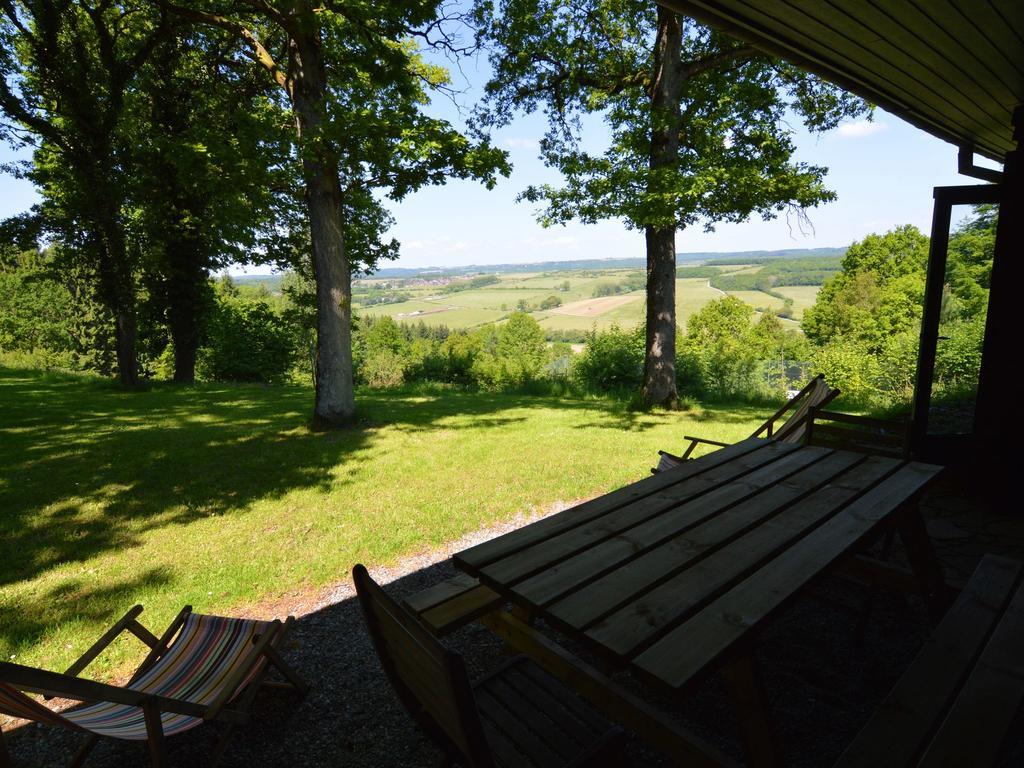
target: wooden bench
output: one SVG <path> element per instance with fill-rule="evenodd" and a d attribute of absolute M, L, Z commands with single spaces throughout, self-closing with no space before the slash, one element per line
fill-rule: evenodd
<path fill-rule="evenodd" d="M 848 450 L 906 459 L 910 458 L 910 437 L 911 423 L 909 419 L 895 420 L 872 418 L 825 410 L 812 406 L 808 411 L 805 437 L 807 444 L 843 450 Z"/>
<path fill-rule="evenodd" d="M 1024 564 L 1004 557 L 987 555 L 925 646 L 837 764 L 837 768 L 967 766 L 992 766 L 998 758 L 1024 697 Z"/>
<path fill-rule="evenodd" d="M 404 601 L 405 606 L 412 612 L 417 615 L 435 636 L 441 637 L 463 626 L 500 607 L 503 601 L 499 594 L 482 584 L 476 579 L 464 574 L 460 574 L 414 595 Z"/>

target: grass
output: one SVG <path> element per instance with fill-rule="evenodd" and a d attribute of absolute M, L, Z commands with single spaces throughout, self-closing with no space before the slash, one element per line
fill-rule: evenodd
<path fill-rule="evenodd" d="M 305 388 L 231 385 L 159 386 L 128 393 L 103 380 L 0 369 L 0 658 L 62 670 L 134 602 L 145 604 L 144 622 L 158 630 L 187 602 L 199 611 L 220 613 L 346 579 L 352 563 L 385 564 L 520 513 L 605 492 L 646 475 L 659 447 L 679 447 L 683 433 L 731 441 L 747 436 L 764 417 L 766 407 L 714 405 L 679 413 L 637 414 L 614 402 L 444 391 L 366 392 L 359 396 L 359 427 L 331 433 L 312 433 L 306 426 L 313 395 Z M 120 673 L 139 648 L 124 641 L 90 667 L 90 675 L 108 676 Z"/>

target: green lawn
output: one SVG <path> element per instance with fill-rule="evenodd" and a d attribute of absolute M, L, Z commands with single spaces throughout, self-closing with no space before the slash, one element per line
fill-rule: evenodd
<path fill-rule="evenodd" d="M 659 447 L 679 447 L 684 432 L 730 441 L 747 436 L 764 417 L 765 408 L 719 406 L 673 414 L 636 414 L 609 402 L 439 391 L 435 393 L 363 393 L 359 428 L 326 434 L 307 430 L 311 391 L 296 387 L 205 385 L 191 387 L 164 385 L 129 394 L 102 380 L 0 369 L 0 657 L 61 670 L 134 602 L 145 603 L 144 623 L 159 629 L 187 602 L 203 612 L 231 612 L 234 607 L 345 579 L 353 562 L 383 564 L 519 513 L 604 492 L 646 475 Z M 99 676 L 119 671 L 136 647 L 125 642 L 89 670 Z"/>

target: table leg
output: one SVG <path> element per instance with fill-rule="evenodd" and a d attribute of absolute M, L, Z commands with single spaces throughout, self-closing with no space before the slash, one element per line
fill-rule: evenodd
<path fill-rule="evenodd" d="M 906 504 L 897 514 L 897 527 L 911 567 L 919 584 L 932 621 L 937 623 L 945 613 L 952 601 L 952 594 L 946 582 L 941 564 L 936 555 L 930 539 L 918 503 Z"/>
<path fill-rule="evenodd" d="M 747 650 L 725 664 L 722 670 L 738 718 L 747 764 L 755 768 L 774 768 L 782 765 L 782 756 L 776 732 L 771 719 L 766 693 L 751 649 Z"/>
<path fill-rule="evenodd" d="M 737 768 L 734 761 L 657 710 L 569 652 L 508 612 L 500 611 L 484 615 L 480 621 L 501 636 L 509 646 L 528 656 L 539 666 L 574 690 L 610 719 L 627 727 L 648 743 L 671 758 L 675 764 L 689 768 Z"/>

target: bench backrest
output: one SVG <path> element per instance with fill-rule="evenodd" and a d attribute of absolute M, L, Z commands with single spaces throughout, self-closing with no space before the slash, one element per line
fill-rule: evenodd
<path fill-rule="evenodd" d="M 370 635 L 384 670 L 403 704 L 429 735 L 450 753 L 454 749 L 470 768 L 493 768 L 494 763 L 481 723 L 464 663 L 459 655 L 447 649 L 426 630 L 414 616 L 387 595 L 373 580 L 361 564 L 353 568 L 353 577 Z"/>

